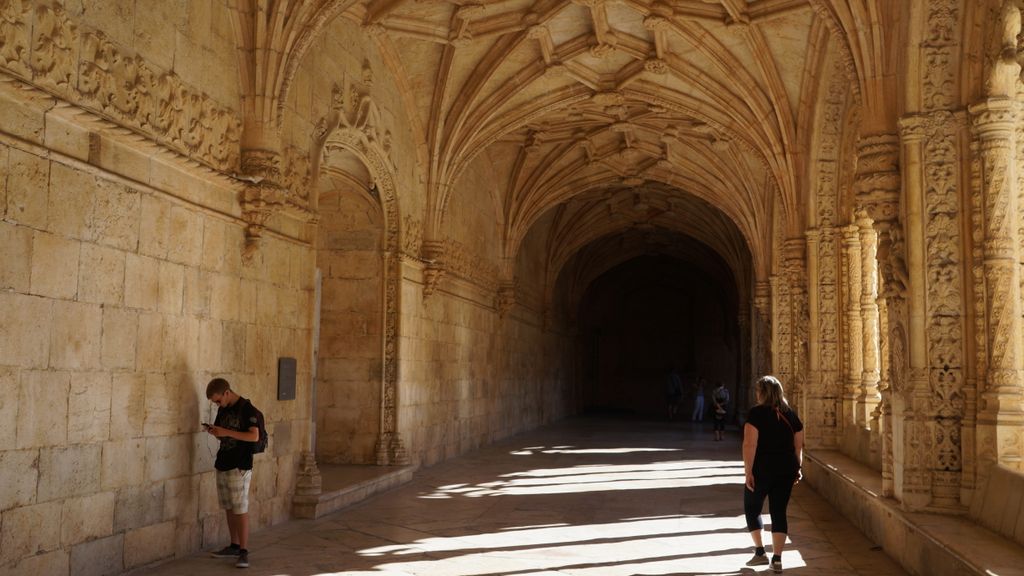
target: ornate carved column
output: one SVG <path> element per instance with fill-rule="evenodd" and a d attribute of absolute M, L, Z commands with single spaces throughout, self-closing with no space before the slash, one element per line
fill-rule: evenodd
<path fill-rule="evenodd" d="M 1024 415 L 1022 403 L 1024 367 L 1024 351 L 1022 347 L 1022 319 L 1019 229 L 1021 225 L 1018 192 L 1016 125 L 1019 121 L 1017 106 L 1013 99 L 988 99 L 971 107 L 974 134 L 979 142 L 981 186 L 981 239 L 986 328 L 986 381 L 981 384 L 977 434 L 978 473 L 983 476 L 988 466 L 998 462 L 1021 470 L 1022 458 L 1022 430 Z"/>
<path fill-rule="evenodd" d="M 865 246 L 862 307 L 865 311 L 865 323 L 864 410 L 871 428 L 871 450 L 880 450 L 882 463 L 883 491 L 888 484 L 889 495 L 892 494 L 892 461 L 891 394 L 885 394 L 892 381 L 891 368 L 900 364 L 891 362 L 891 340 L 894 326 L 890 320 L 888 298 L 900 296 L 904 288 L 903 283 L 892 276 L 892 230 L 898 227 L 900 178 L 899 167 L 899 137 L 895 134 L 876 134 L 862 137 L 858 143 L 857 174 L 855 184 L 855 202 L 862 230 L 862 242 Z M 871 355 L 877 351 L 877 355 L 872 363 Z M 878 371 L 872 374 L 871 365 Z M 873 383 L 877 392 L 870 389 Z M 899 281 L 898 287 L 892 283 Z"/>
<path fill-rule="evenodd" d="M 873 229 L 872 221 L 863 211 L 858 219 L 862 261 L 861 265 L 861 299 L 860 304 L 863 331 L 862 366 L 861 388 L 857 398 L 856 411 L 856 420 L 858 425 L 867 428 L 873 413 L 879 402 L 878 385 L 880 376 L 879 359 L 879 310 L 877 301 L 878 293 L 877 232 Z"/>
<path fill-rule="evenodd" d="M 846 281 L 842 284 L 846 306 L 846 336 L 844 344 L 846 361 L 846 372 L 842 398 L 842 410 L 839 426 L 845 433 L 858 423 L 857 402 L 862 392 L 863 364 L 863 320 L 861 312 L 862 269 L 863 264 L 861 251 L 860 228 L 856 225 L 849 225 L 842 228 L 843 259 Z M 864 418 L 859 419 L 862 423 Z"/>
<path fill-rule="evenodd" d="M 965 126 L 963 114 L 938 110 L 925 114 L 906 117 L 900 122 L 906 162 L 905 187 L 907 198 L 907 259 L 910 291 L 908 320 L 909 338 L 910 380 L 905 398 L 907 408 L 902 419 L 906 442 L 903 500 L 906 507 L 916 510 L 927 506 L 953 508 L 960 506 L 962 461 L 962 421 L 964 411 L 963 288 L 961 265 L 963 257 L 960 196 L 961 139 Z"/>
<path fill-rule="evenodd" d="M 782 352 L 788 356 L 789 372 L 786 376 L 787 394 L 798 405 L 802 404 L 805 392 L 804 388 L 807 374 L 808 316 L 807 304 L 806 245 L 804 238 L 792 238 L 785 241 L 784 248 L 784 257 L 783 268 L 787 295 L 786 308 L 781 312 L 787 315 L 786 321 L 788 328 L 787 348 Z"/>
<path fill-rule="evenodd" d="M 819 302 L 821 287 L 819 267 L 819 254 L 821 234 L 820 230 L 815 229 L 806 231 L 807 254 L 808 304 L 807 347 L 808 360 L 807 373 L 804 389 L 804 404 L 799 407 L 801 418 L 815 425 L 806 427 L 806 444 L 810 449 L 824 446 L 823 438 L 828 435 L 828 431 L 822 420 L 824 412 L 821 408 L 826 396 L 822 388 L 821 367 L 821 344 L 820 307 Z"/>
<path fill-rule="evenodd" d="M 771 344 L 771 289 L 768 281 L 757 281 L 755 284 L 754 305 L 753 334 L 754 339 L 752 364 L 754 369 L 753 377 L 755 379 L 763 375 L 771 373 L 771 359 L 772 355 Z"/>
<path fill-rule="evenodd" d="M 382 301 L 385 311 L 385 322 L 382 341 L 382 363 L 380 432 L 375 448 L 377 465 L 405 465 L 409 463 L 408 455 L 398 429 L 398 330 L 399 296 L 400 290 L 397 278 L 401 278 L 400 257 L 385 251 L 382 255 Z"/>

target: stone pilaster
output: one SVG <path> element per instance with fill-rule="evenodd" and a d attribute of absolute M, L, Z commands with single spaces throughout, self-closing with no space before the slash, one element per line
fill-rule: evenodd
<path fill-rule="evenodd" d="M 808 369 L 807 363 L 808 349 L 808 319 L 806 257 L 806 243 L 804 238 L 791 238 L 784 243 L 784 259 L 783 266 L 788 296 L 787 308 L 784 312 L 787 316 L 787 321 L 789 328 L 788 347 L 785 352 L 789 357 L 789 372 L 786 376 L 787 380 L 787 396 L 799 406 L 804 403 L 805 385 Z"/>
<path fill-rule="evenodd" d="M 843 285 L 846 307 L 846 328 L 845 349 L 847 362 L 842 397 L 842 410 L 839 426 L 845 430 L 863 421 L 862 416 L 859 420 L 856 411 L 858 400 L 862 392 L 863 362 L 863 320 L 861 310 L 862 270 L 863 263 L 861 251 L 860 228 L 854 224 L 842 228 L 843 261 L 846 281 Z"/>
<path fill-rule="evenodd" d="M 807 426 L 805 442 L 809 448 L 817 448 L 825 445 L 824 437 L 834 436 L 824 419 L 826 412 L 820 408 L 829 401 L 823 387 L 821 368 L 822 338 L 820 306 L 821 277 L 819 267 L 819 256 L 821 233 L 817 228 L 806 232 L 807 253 L 808 303 L 807 348 L 807 375 L 804 388 L 804 401 L 800 409 L 801 418 L 814 426 Z"/>
<path fill-rule="evenodd" d="M 897 480 L 894 487 L 895 495 L 909 509 L 922 509 L 931 501 L 931 482 L 927 467 L 927 460 L 931 447 L 927 437 L 923 437 L 920 428 L 927 425 L 927 420 L 916 413 L 912 399 L 917 390 L 927 389 L 925 325 L 925 311 L 924 234 L 923 230 L 924 210 L 924 147 L 925 132 L 921 118 L 911 117 L 901 121 L 901 141 L 904 148 L 904 188 L 906 192 L 906 225 L 907 231 L 906 254 L 907 278 L 906 381 L 894 391 L 900 395 L 893 405 L 898 401 L 902 411 L 898 420 L 903 438 L 902 445 L 893 448 L 900 455 L 895 465 L 902 473 L 902 481 Z M 894 374 L 899 368 L 894 366 Z"/>
<path fill-rule="evenodd" d="M 763 375 L 771 373 L 771 360 L 772 356 L 771 343 L 771 289 L 768 281 L 757 281 L 755 285 L 753 331 L 753 355 L 752 362 L 754 369 L 753 378 L 757 378 Z"/>
<path fill-rule="evenodd" d="M 399 298 L 400 292 L 398 279 L 401 273 L 401 258 L 396 254 L 385 251 L 382 255 L 382 268 L 384 276 L 382 284 L 385 325 L 382 341 L 383 354 L 381 408 L 381 430 L 375 450 L 378 465 L 405 465 L 409 463 L 409 457 L 399 432 L 398 347 L 399 343 L 397 322 L 400 308 Z"/>
<path fill-rule="evenodd" d="M 990 99 L 971 107 L 973 130 L 979 144 L 981 191 L 982 248 L 986 329 L 986 382 L 982 383 L 979 406 L 977 436 L 978 473 L 983 475 L 987 466 L 998 463 L 1021 469 L 1021 431 L 1024 420 L 1022 409 L 1022 376 L 1024 372 L 1024 354 L 1022 350 L 1021 281 L 1018 231 L 1021 225 L 1017 190 L 1016 127 L 1018 113 L 1015 102 L 1009 99 Z"/>

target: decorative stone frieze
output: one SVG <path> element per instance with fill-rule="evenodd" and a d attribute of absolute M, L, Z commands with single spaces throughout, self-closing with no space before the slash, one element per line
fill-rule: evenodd
<path fill-rule="evenodd" d="M 115 42 L 102 32 L 83 28 L 72 21 L 61 1 L 35 3 L 10 1 L 0 8 L 0 67 L 6 72 L 67 101 L 80 106 L 211 168 L 225 172 L 234 172 L 238 168 L 241 121 L 235 112 L 185 82 L 174 72 L 162 69 Z"/>

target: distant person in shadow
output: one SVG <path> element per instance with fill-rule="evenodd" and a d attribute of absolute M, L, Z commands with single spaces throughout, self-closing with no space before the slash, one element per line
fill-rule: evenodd
<path fill-rule="evenodd" d="M 715 441 L 719 441 L 724 440 L 724 434 L 726 418 L 728 411 L 728 406 L 730 399 L 729 391 L 725 387 L 723 381 L 718 381 L 715 389 L 712 393 L 712 403 L 714 423 Z"/>
<path fill-rule="evenodd" d="M 804 436 L 802 423 L 785 399 L 781 382 L 773 376 L 763 376 L 755 384 L 757 404 L 750 409 L 744 426 L 743 455 L 745 475 L 744 508 L 747 526 L 755 546 L 755 555 L 746 564 L 750 566 L 770 564 L 762 540 L 763 525 L 761 517 L 764 501 L 768 499 L 772 530 L 772 547 L 771 568 L 776 573 L 782 573 L 781 557 L 788 533 L 787 508 L 793 487 L 801 478 Z"/>
<path fill-rule="evenodd" d="M 706 381 L 701 376 L 697 382 L 695 392 L 694 407 L 692 415 L 692 421 L 697 422 L 703 422 L 704 408 L 704 398 Z"/>
<path fill-rule="evenodd" d="M 674 365 L 668 365 L 666 385 L 666 396 L 668 415 L 670 421 L 675 419 L 678 415 L 683 393 L 683 386 L 682 379 Z"/>

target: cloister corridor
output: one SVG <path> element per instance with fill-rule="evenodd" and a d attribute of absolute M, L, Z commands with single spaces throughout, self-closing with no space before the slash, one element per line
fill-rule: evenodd
<path fill-rule="evenodd" d="M 245 532 L 253 532 L 251 572 L 268 576 L 407 574 L 447 576 L 739 574 L 750 550 L 740 519 L 739 434 L 759 377 L 774 374 L 804 425 L 806 455 L 786 573 L 942 576 L 1024 576 L 1024 0 L 0 0 L 0 576 L 207 575 L 235 569 L 200 555 L 218 549 L 248 565 Z M 673 368 L 686 383 L 684 416 L 701 380 L 730 391 L 728 442 L 711 442 L 710 431 L 666 420 L 666 390 Z"/>
<path fill-rule="evenodd" d="M 614 576 L 653 575 L 700 576 L 770 573 L 766 566 L 745 568 L 752 548 L 743 523 L 741 494 L 743 478 L 739 436 L 732 426 L 725 442 L 713 442 L 709 423 L 700 424 L 631 419 L 574 418 L 502 441 L 486 448 L 419 471 L 408 484 L 317 520 L 297 520 L 262 530 L 254 536 L 251 574 L 262 576 Z M 906 572 L 803 483 L 796 488 L 790 508 L 791 543 L 785 554 L 785 574 L 808 576 L 898 576 Z M 155 576 L 212 576 L 235 572 L 231 562 L 199 554 L 137 573 Z"/>

